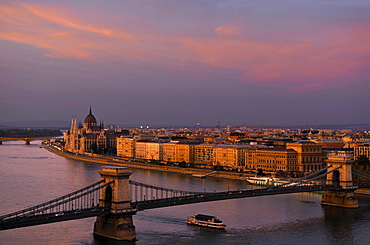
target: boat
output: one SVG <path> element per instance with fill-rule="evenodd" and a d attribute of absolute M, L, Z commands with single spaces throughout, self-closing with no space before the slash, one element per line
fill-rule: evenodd
<path fill-rule="evenodd" d="M 204 178 L 207 176 L 204 174 L 193 174 L 192 176 L 195 177 Z"/>
<path fill-rule="evenodd" d="M 190 225 L 193 225 L 205 227 L 220 229 L 225 229 L 226 227 L 226 225 L 220 220 L 217 217 L 208 215 L 201 214 L 197 214 L 189 217 L 186 223 Z"/>
<path fill-rule="evenodd" d="M 287 182 L 276 178 L 268 177 L 251 177 L 247 179 L 247 182 L 253 185 L 268 186 L 275 186 L 280 185 L 287 184 Z"/>
<path fill-rule="evenodd" d="M 213 171 L 213 172 L 205 174 L 194 174 L 191 176 L 195 177 L 204 178 L 207 176 L 209 176 L 213 174 L 217 173 L 217 171 Z"/>

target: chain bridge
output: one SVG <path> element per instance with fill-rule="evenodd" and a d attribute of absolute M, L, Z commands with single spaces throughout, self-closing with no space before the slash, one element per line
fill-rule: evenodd
<path fill-rule="evenodd" d="M 353 191 L 359 188 L 370 188 L 370 175 L 351 168 L 349 164 L 334 164 L 319 171 L 297 180 L 266 188 L 237 190 L 226 190 L 222 192 L 197 192 L 160 187 L 130 180 L 131 173 L 127 167 L 102 167 L 101 176 L 101 180 L 81 189 L 47 202 L 42 203 L 16 212 L 0 216 L 0 230 L 4 230 L 64 221 L 97 216 L 94 228 L 94 235 L 112 238 L 118 240 L 135 240 L 136 236 L 132 216 L 139 211 L 150 209 L 204 202 L 231 199 L 304 192 L 325 191 L 321 204 L 353 208 L 358 207 L 358 202 L 353 196 Z M 352 173 L 360 177 L 368 182 L 352 183 Z"/>

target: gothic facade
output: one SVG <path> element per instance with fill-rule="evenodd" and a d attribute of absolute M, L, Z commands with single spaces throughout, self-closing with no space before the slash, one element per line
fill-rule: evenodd
<path fill-rule="evenodd" d="M 84 121 L 83 125 L 77 125 L 77 119 L 72 117 L 71 128 L 64 133 L 64 139 L 65 143 L 64 150 L 75 153 L 83 154 L 87 152 L 94 153 L 105 153 L 108 151 L 114 151 L 116 148 L 116 139 L 118 135 L 115 131 L 111 130 L 104 129 L 103 123 L 97 124 L 97 121 L 94 115 L 93 115 L 90 106 L 90 110 Z"/>

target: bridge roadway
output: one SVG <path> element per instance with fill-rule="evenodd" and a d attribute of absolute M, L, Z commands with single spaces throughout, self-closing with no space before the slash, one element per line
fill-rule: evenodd
<path fill-rule="evenodd" d="M 23 227 L 45 224 L 78 219 L 110 214 L 120 216 L 131 215 L 143 210 L 188 204 L 222 200 L 272 195 L 304 192 L 308 192 L 330 190 L 338 190 L 342 189 L 339 187 L 323 185 L 312 185 L 310 186 L 293 186 L 281 188 L 273 187 L 271 188 L 255 189 L 209 193 L 198 193 L 191 195 L 186 195 L 178 197 L 174 197 L 158 199 L 146 200 L 131 202 L 131 208 L 120 210 L 111 210 L 106 208 L 96 207 L 43 214 L 37 214 L 33 215 L 29 213 L 27 214 L 9 218 L 4 217 L 0 222 L 0 230 L 5 230 Z"/>
<path fill-rule="evenodd" d="M 109 209 L 107 209 L 96 207 L 95 208 L 67 211 L 52 213 L 34 215 L 30 215 L 20 216 L 14 218 L 1 220 L 0 223 L 0 230 L 5 230 L 18 228 L 39 225 L 52 223 L 73 220 L 98 216 L 103 215 L 111 214 L 113 212 Z M 138 210 L 130 208 L 132 209 L 119 210 L 115 210 L 114 214 L 120 215 L 135 214 Z"/>
<path fill-rule="evenodd" d="M 31 226 L 51 223 L 64 221 L 84 218 L 107 214 L 111 211 L 109 210 L 105 210 L 101 208 L 89 208 L 91 209 L 86 209 L 71 211 L 67 211 L 52 213 L 43 214 L 31 215 L 18 216 L 13 218 L 0 220 L 0 230 L 4 230 L 17 228 Z"/>
<path fill-rule="evenodd" d="M 38 137 L 32 138 L 24 138 L 8 137 L 0 137 L 0 145 L 2 141 L 13 140 L 18 140 L 23 141 L 27 144 L 29 144 L 29 142 L 38 140 L 42 141 L 46 141 L 51 142 L 51 141 L 57 139 L 55 138 L 42 138 Z"/>
<path fill-rule="evenodd" d="M 131 203 L 132 207 L 139 211 L 149 209 L 157 208 L 180 205 L 213 201 L 241 198 L 264 196 L 282 194 L 298 193 L 303 192 L 309 192 L 331 190 L 341 190 L 340 187 L 325 185 L 309 185 L 305 186 L 276 187 L 257 189 L 251 189 L 234 191 L 230 191 L 209 193 L 209 192 L 200 194 L 184 196 L 180 197 L 176 197 L 161 199 L 156 199 L 139 201 Z"/>

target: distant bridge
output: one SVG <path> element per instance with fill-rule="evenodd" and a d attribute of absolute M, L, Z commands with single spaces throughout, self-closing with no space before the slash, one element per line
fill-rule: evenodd
<path fill-rule="evenodd" d="M 46 141 L 50 142 L 55 141 L 56 138 L 40 138 L 42 137 L 34 138 L 26 138 L 10 137 L 0 137 L 0 143 L 1 145 L 3 141 L 12 140 L 17 140 L 24 141 L 26 145 L 29 145 L 31 141 Z"/>

